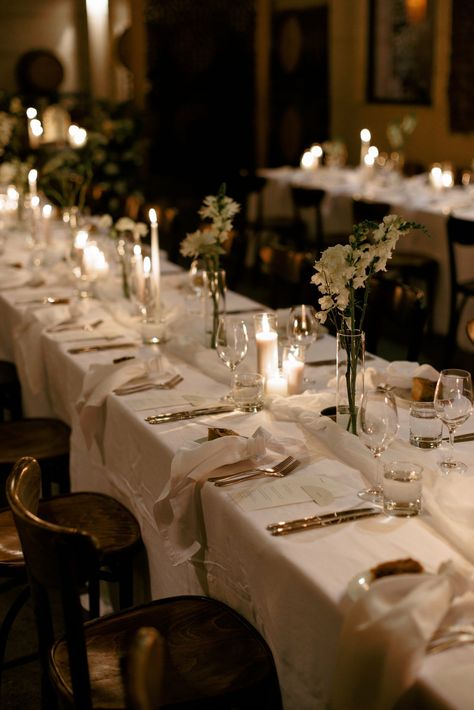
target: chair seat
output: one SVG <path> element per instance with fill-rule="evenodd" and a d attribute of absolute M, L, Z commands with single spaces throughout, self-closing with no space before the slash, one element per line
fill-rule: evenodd
<path fill-rule="evenodd" d="M 97 539 L 100 548 L 106 557 L 119 553 L 136 545 L 141 538 L 139 525 L 135 517 L 120 502 L 109 496 L 91 492 L 77 492 L 41 501 L 39 507 L 41 517 L 51 522 L 65 527 L 86 530 Z"/>
<path fill-rule="evenodd" d="M 164 707 L 183 704 L 188 708 L 217 707 L 223 708 L 252 707 L 280 707 L 278 703 L 271 704 L 269 680 L 275 681 L 273 661 L 266 645 L 252 627 L 230 608 L 214 600 L 197 597 L 181 597 L 161 600 L 84 624 L 91 681 L 93 708 L 126 708 L 122 677 L 121 664 L 133 637 L 141 626 L 151 626 L 158 629 L 166 641 L 167 655 L 164 673 Z M 50 668 L 54 683 L 71 702 L 72 696 L 67 648 L 64 641 L 60 640 L 52 647 Z"/>

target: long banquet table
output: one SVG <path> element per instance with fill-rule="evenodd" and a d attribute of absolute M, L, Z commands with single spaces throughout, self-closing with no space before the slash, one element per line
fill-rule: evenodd
<path fill-rule="evenodd" d="M 352 198 L 388 203 L 393 212 L 405 218 L 424 224 L 430 235 L 429 239 L 422 231 L 412 232 L 397 243 L 397 251 L 411 251 L 435 258 L 439 265 L 437 287 L 435 296 L 433 325 L 435 333 L 446 334 L 448 330 L 450 301 L 450 276 L 446 221 L 449 214 L 474 222 L 474 185 L 458 186 L 443 190 L 431 189 L 426 173 L 409 178 L 401 178 L 396 174 L 372 173 L 356 168 L 322 168 L 312 171 L 288 167 L 260 169 L 259 174 L 268 180 L 262 194 L 262 209 L 264 216 L 279 217 L 292 215 L 290 186 L 301 186 L 311 189 L 323 189 L 326 193 L 322 205 L 322 216 L 325 234 L 350 234 L 353 225 Z M 474 261 L 471 247 L 458 247 L 456 251 L 459 280 L 468 280 L 474 278 Z M 474 354 L 474 348 L 467 338 L 465 332 L 466 321 L 474 316 L 474 302 L 471 298 L 465 307 L 458 332 L 458 342 L 462 348 Z M 309 209 L 307 217 L 310 235 L 315 223 Z M 257 209 L 254 203 L 249 209 Z"/>
<path fill-rule="evenodd" d="M 156 346 L 142 346 L 130 326 L 123 329 L 123 341 L 136 343 L 128 349 L 74 355 L 68 352 L 72 345 L 56 339 L 36 320 L 43 312 L 60 306 L 25 306 L 17 302 L 46 294 L 72 294 L 71 286 L 2 288 L 0 283 L 0 357 L 16 360 L 23 386 L 25 411 L 30 416 L 58 416 L 72 426 L 71 473 L 73 488 L 102 491 L 117 497 L 134 512 L 140 523 L 149 563 L 149 593 L 152 598 L 184 593 L 204 593 L 225 601 L 244 615 L 266 638 L 274 654 L 286 710 L 310 710 L 327 707 L 336 662 L 338 635 L 345 615 L 351 604 L 347 586 L 358 575 L 379 562 L 409 556 L 419 560 L 428 571 L 435 571 L 444 560 L 456 560 L 470 566 L 474 561 L 447 530 L 446 535 L 434 527 L 429 513 L 410 519 L 378 517 L 278 538 L 270 535 L 265 528 L 268 523 L 357 505 L 356 491 L 367 485 L 362 472 L 341 461 L 325 442 L 295 421 L 278 420 L 269 408 L 254 414 L 227 414 L 153 426 L 144 421 L 144 416 L 163 408 L 163 393 L 156 393 L 156 404 L 144 411 L 136 403 L 140 396 L 109 394 L 101 410 L 100 435 L 89 449 L 80 425 L 76 406 L 86 373 L 93 363 L 110 364 L 115 356 L 147 358 Z M 168 483 L 172 458 L 182 446 L 206 436 L 210 423 L 250 435 L 261 425 L 280 441 L 289 436 L 308 446 L 309 455 L 303 466 L 292 475 L 292 480 L 317 475 L 329 476 L 347 487 L 346 493 L 333 504 L 322 508 L 312 501 L 246 512 L 236 503 L 235 491 L 272 485 L 272 479 L 219 489 L 207 481 L 199 490 L 195 501 L 201 517 L 200 530 L 202 549 L 192 559 L 178 565 L 173 564 L 156 521 L 154 505 Z M 472 706 L 474 648 L 465 647 L 425 658 L 417 680 L 418 707 L 468 708 Z M 228 392 L 229 373 L 213 351 L 186 344 L 179 350 L 174 347 L 178 333 L 172 330 L 169 342 L 159 347 L 184 377 L 174 392 L 195 397 L 206 392 L 217 398 Z M 400 401 L 400 436 L 393 448 L 397 456 L 417 457 L 434 470 L 439 452 L 416 452 L 407 445 L 407 404 Z M 182 302 L 184 278 L 163 259 L 162 276 L 165 304 Z M 87 318 L 111 320 L 121 299 L 91 301 Z M 309 360 L 319 360 L 334 357 L 334 340 L 326 334 L 312 345 Z M 242 296 L 229 292 L 226 309 L 248 311 L 259 305 Z M 333 373 L 331 366 L 306 368 L 322 386 Z M 2 259 L 3 264 L 29 256 L 11 243 Z M 458 445 L 459 453 L 472 461 L 474 443 Z M 245 365 L 248 370 L 255 366 L 255 352 L 251 346 Z M 241 314 L 252 329 L 252 312 Z M 29 338 L 27 352 L 21 348 L 22 338 Z M 375 359 L 375 366 L 383 368 L 385 363 Z M 460 431 L 473 426 L 468 422 Z"/>

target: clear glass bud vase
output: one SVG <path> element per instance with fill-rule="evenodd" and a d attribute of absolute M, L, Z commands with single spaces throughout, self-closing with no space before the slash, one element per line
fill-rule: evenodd
<path fill-rule="evenodd" d="M 337 332 L 336 372 L 337 376 L 336 385 L 336 421 L 350 433 L 357 434 L 357 416 L 359 404 L 364 392 L 365 360 L 365 336 L 364 332 L 356 330 L 352 332 Z"/>
<path fill-rule="evenodd" d="M 215 349 L 217 341 L 217 330 L 219 321 L 219 317 L 225 314 L 226 288 L 226 272 L 222 269 L 216 270 L 207 270 L 205 273 L 204 285 L 205 303 L 204 312 L 205 330 L 206 346 Z"/>

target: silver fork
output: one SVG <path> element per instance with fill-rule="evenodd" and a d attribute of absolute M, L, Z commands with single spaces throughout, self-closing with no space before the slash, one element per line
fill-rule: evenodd
<path fill-rule="evenodd" d="M 267 473 L 271 473 L 278 472 L 283 469 L 293 461 L 293 457 L 289 456 L 284 459 L 273 466 L 265 467 L 253 467 L 239 472 L 216 476 L 211 477 L 207 479 L 210 482 L 216 482 L 218 481 L 241 476 L 247 473 L 262 472 Z"/>
<path fill-rule="evenodd" d="M 163 383 L 145 383 L 141 385 L 131 386 L 127 387 L 117 388 L 114 392 L 119 395 L 124 395 L 146 391 L 153 389 L 157 389 L 161 390 L 166 389 L 171 389 L 184 380 L 182 376 L 177 374 L 169 380 Z"/>
<path fill-rule="evenodd" d="M 250 472 L 236 475 L 215 482 L 215 486 L 224 486 L 249 480 L 262 477 L 284 477 L 293 471 L 299 464 L 299 460 L 289 457 L 292 459 L 283 466 L 279 466 L 278 470 L 275 470 L 276 466 L 273 471 L 256 469 Z"/>
<path fill-rule="evenodd" d="M 474 634 L 471 629 L 470 631 L 469 630 L 460 630 L 442 635 L 436 636 L 432 639 L 428 645 L 427 650 L 427 654 L 436 654 L 455 647 L 467 644 L 474 644 Z"/>
<path fill-rule="evenodd" d="M 86 323 L 81 325 L 75 324 L 70 325 L 65 323 L 54 326 L 48 330 L 48 332 L 55 333 L 78 330 L 83 330 L 88 332 L 93 330 L 98 327 L 103 323 L 103 319 L 99 319 L 91 323 Z"/>

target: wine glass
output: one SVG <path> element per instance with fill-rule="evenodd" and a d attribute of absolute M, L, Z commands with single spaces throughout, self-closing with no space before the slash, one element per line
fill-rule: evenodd
<path fill-rule="evenodd" d="M 393 441 L 399 429 L 397 408 L 394 395 L 390 390 L 380 387 L 366 392 L 362 398 L 358 413 L 358 423 L 357 432 L 360 439 L 370 450 L 376 460 L 376 475 L 374 484 L 368 488 L 357 493 L 361 499 L 376 503 L 381 502 L 382 496 L 381 455 Z"/>
<path fill-rule="evenodd" d="M 291 344 L 303 345 L 308 347 L 316 340 L 318 323 L 314 307 L 310 305 L 302 304 L 291 307 L 287 325 L 287 335 Z"/>
<path fill-rule="evenodd" d="M 452 471 L 462 472 L 466 470 L 466 464 L 454 459 L 454 433 L 457 427 L 468 419 L 473 409 L 473 392 L 471 376 L 468 371 L 456 369 L 446 369 L 441 371 L 435 390 L 434 403 L 436 414 L 447 427 L 449 434 L 449 451 L 446 458 L 438 464 L 443 472 L 448 473 Z"/>
<path fill-rule="evenodd" d="M 216 345 L 217 354 L 230 370 L 232 374 L 245 357 L 247 353 L 248 345 L 248 333 L 245 321 L 236 319 L 230 319 L 226 317 L 220 317 L 217 330 Z"/>
<path fill-rule="evenodd" d="M 316 317 L 316 312 L 313 306 L 305 304 L 302 304 L 291 307 L 287 325 L 287 335 L 291 345 L 298 345 L 303 356 L 307 348 L 316 340 L 317 336 L 318 321 Z M 314 381 L 305 377 L 304 382 L 309 383 L 313 383 Z"/>

